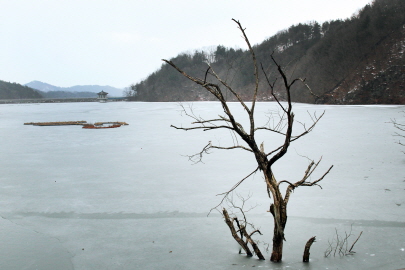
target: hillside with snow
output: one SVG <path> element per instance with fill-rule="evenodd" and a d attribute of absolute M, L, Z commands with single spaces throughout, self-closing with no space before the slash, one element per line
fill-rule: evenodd
<path fill-rule="evenodd" d="M 259 72 L 259 100 L 268 101 L 273 99 L 264 72 L 275 85 L 275 92 L 279 99 L 285 99 L 282 92 L 281 80 L 277 78 L 277 68 L 271 60 L 271 54 L 283 68 L 288 77 L 305 79 L 315 95 L 312 95 L 304 85 L 296 84 L 292 90 L 292 97 L 295 102 L 333 104 L 405 104 L 405 2 L 401 0 L 375 0 L 345 20 L 335 20 L 322 23 L 312 22 L 294 25 L 253 46 L 259 66 L 264 67 Z M 212 51 L 197 50 L 193 53 L 183 53 L 169 60 L 190 75 L 213 83 L 215 75 L 210 72 L 206 73 L 208 66 L 241 96 L 245 100 L 250 100 L 252 96 L 251 92 L 254 87 L 253 67 L 250 52 L 240 49 L 229 48 L 219 45 Z M 180 101 L 215 100 L 212 96 L 202 88 L 189 81 L 167 64 L 163 64 L 161 68 L 142 81 L 132 85 L 132 99 L 140 101 Z M 247 36 L 254 30 L 254 25 L 244 25 Z M 238 31 L 231 27 L 229 31 Z M 240 46 L 244 46 L 242 39 Z"/>

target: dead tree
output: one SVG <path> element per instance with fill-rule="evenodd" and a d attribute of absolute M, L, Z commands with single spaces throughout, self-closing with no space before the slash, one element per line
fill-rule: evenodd
<path fill-rule="evenodd" d="M 312 123 L 308 126 L 302 124 L 303 130 L 297 134 L 293 135 L 294 115 L 292 108 L 291 89 L 294 84 L 300 82 L 305 84 L 305 80 L 300 78 L 291 80 L 287 78 L 286 72 L 271 54 L 271 58 L 281 78 L 286 98 L 286 102 L 280 102 L 274 92 L 275 81 L 272 84 L 262 68 L 268 86 L 282 113 L 278 124 L 271 126 L 256 126 L 254 116 L 259 88 L 259 69 L 255 53 L 242 26 L 239 21 L 232 19 L 237 25 L 249 49 L 255 82 L 252 91 L 250 104 L 246 103 L 239 94 L 208 65 L 206 72 L 202 74 L 202 78 L 195 77 L 188 74 L 171 61 L 162 59 L 184 76 L 207 90 L 221 103 L 224 114 L 212 119 L 204 119 L 191 113 L 186 114 L 194 119 L 193 127 L 172 127 L 183 130 L 199 130 L 210 131 L 220 129 L 230 130 L 237 137 L 244 141 L 243 145 L 235 141 L 234 145 L 226 147 L 213 145 L 210 141 L 199 154 L 194 156 L 201 159 L 203 154 L 212 149 L 222 149 L 226 150 L 241 149 L 252 153 L 258 165 L 252 172 L 237 183 L 228 191 L 223 194 L 224 198 L 239 186 L 243 181 L 256 172 L 262 171 L 268 193 L 272 201 L 269 211 L 272 215 L 274 220 L 273 247 L 270 260 L 279 263 L 282 259 L 284 232 L 287 220 L 287 205 L 292 192 L 297 188 L 303 186 L 315 186 L 330 172 L 332 165 L 325 173 L 315 180 L 309 180 L 321 161 L 313 161 L 308 165 L 302 178 L 294 181 L 282 180 L 277 180 L 272 169 L 274 164 L 280 160 L 286 153 L 291 143 L 311 132 L 322 116 L 311 115 Z M 225 90 L 233 95 L 247 114 L 249 121 L 249 126 L 245 127 L 236 119 L 228 104 L 224 94 Z M 268 132 L 268 135 L 283 136 L 283 143 L 269 151 L 265 151 L 263 143 L 259 144 L 255 136 L 258 132 Z M 281 188 L 282 184 L 286 183 L 287 187 L 283 193 Z M 217 83 L 207 80 L 208 76 Z M 308 86 L 308 90 L 312 92 Z"/>

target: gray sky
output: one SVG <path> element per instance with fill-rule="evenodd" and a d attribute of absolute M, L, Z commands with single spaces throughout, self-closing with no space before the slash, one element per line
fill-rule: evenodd
<path fill-rule="evenodd" d="M 256 44 L 293 24 L 303 23 L 316 20 L 321 23 L 332 19 L 348 18 L 372 0 L 248 0 L 206 0 L 202 1 L 184 0 L 6 0 L 0 0 L 0 80 L 15 82 L 22 84 L 37 80 L 63 87 L 78 85 L 110 85 L 116 87 L 126 87 L 145 78 L 161 66 L 161 59 L 174 57 L 180 53 L 222 44 L 228 47 L 246 48 L 232 18 L 238 19 L 244 26 L 252 44 Z"/>

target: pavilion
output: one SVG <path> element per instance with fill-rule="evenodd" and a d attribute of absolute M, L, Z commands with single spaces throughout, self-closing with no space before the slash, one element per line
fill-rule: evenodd
<path fill-rule="evenodd" d="M 107 101 L 108 98 L 107 97 L 108 93 L 106 92 L 102 91 L 98 93 L 97 92 L 98 97 L 98 101 L 102 103 L 108 102 Z"/>

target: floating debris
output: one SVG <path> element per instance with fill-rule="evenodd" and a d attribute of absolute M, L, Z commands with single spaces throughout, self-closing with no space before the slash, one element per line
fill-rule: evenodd
<path fill-rule="evenodd" d="M 65 121 L 63 122 L 36 122 L 24 123 L 24 125 L 44 126 L 54 126 L 71 125 L 82 125 L 87 123 L 87 121 Z"/>
<path fill-rule="evenodd" d="M 81 125 L 83 129 L 84 128 L 89 129 L 98 129 L 111 128 L 115 128 L 119 127 L 123 125 L 128 125 L 128 123 L 124 122 L 117 121 L 113 122 L 97 122 L 93 124 L 89 123 L 86 122 L 88 121 L 64 121 L 62 122 L 34 122 L 24 123 L 24 125 L 45 126 L 54 126 L 75 125 Z"/>
<path fill-rule="evenodd" d="M 117 128 L 122 126 L 119 124 L 115 124 L 107 126 L 91 124 L 86 124 L 81 128 L 90 129 L 98 129 L 113 128 Z"/>
<path fill-rule="evenodd" d="M 120 125 L 127 125 L 129 124 L 125 122 L 121 122 L 115 121 L 117 122 L 97 122 L 93 124 L 96 126 L 100 126 L 105 124 Z"/>

